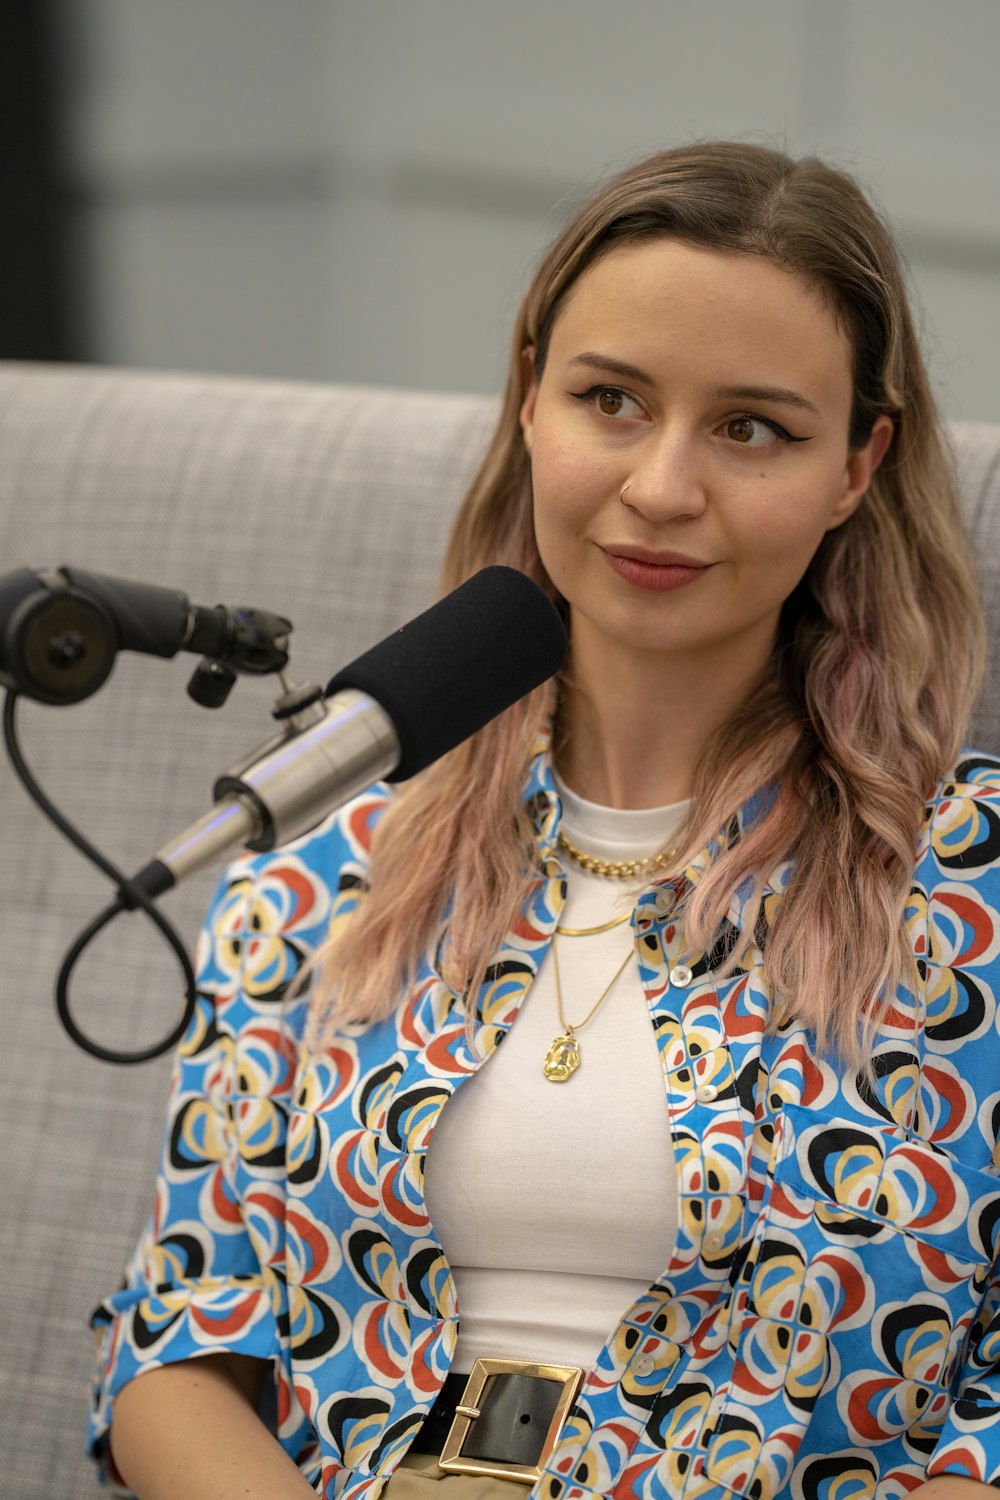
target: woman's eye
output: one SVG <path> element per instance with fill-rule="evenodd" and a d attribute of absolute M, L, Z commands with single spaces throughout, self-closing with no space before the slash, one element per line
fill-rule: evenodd
<path fill-rule="evenodd" d="M 775 442 L 792 442 L 791 436 L 775 424 L 750 415 L 741 415 L 729 419 L 725 424 L 726 435 L 734 442 L 745 447 L 757 449 L 773 446 Z M 755 442 L 755 430 L 762 440 Z"/>
<path fill-rule="evenodd" d="M 638 401 L 620 388 L 611 386 L 596 386 L 576 396 L 580 401 L 590 404 L 602 416 L 614 418 L 623 414 L 627 416 L 643 415 L 643 410 Z"/>

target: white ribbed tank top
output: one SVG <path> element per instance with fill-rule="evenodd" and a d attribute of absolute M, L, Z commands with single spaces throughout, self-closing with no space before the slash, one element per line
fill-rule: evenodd
<path fill-rule="evenodd" d="M 541 1064 L 560 1026 L 550 950 L 502 1046 L 446 1105 L 432 1138 L 426 1161 L 425 1187 L 430 1217 L 456 1277 L 460 1331 L 454 1370 L 468 1371 L 477 1357 L 511 1357 L 572 1364 L 588 1369 L 629 1305 L 662 1273 L 672 1253 L 677 1231 L 676 1180 L 665 1093 L 653 1032 L 634 956 L 591 1021 L 578 1034 L 582 1065 L 565 1084 L 545 1079 Z M 583 850 L 611 859 L 641 858 L 661 848 L 687 812 L 688 802 L 653 809 L 618 810 L 586 802 L 557 780 L 565 835 Z M 601 935 L 557 938 L 565 1019 L 578 1027 L 633 944 L 628 921 Z M 631 906 L 639 886 L 587 874 L 565 858 L 570 885 L 560 926 L 595 926 Z"/>

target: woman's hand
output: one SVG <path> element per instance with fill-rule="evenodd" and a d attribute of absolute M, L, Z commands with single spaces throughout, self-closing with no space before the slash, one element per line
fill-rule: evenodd
<path fill-rule="evenodd" d="M 255 1407 L 268 1370 L 266 1361 L 224 1354 L 208 1355 L 151 1370 L 130 1382 L 116 1397 L 109 1437 L 115 1465 L 139 1500 L 228 1500 L 315 1500 L 315 1492 L 258 1416 Z"/>

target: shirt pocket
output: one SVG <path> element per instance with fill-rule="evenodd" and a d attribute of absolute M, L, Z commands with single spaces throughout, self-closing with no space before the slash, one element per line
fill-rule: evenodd
<path fill-rule="evenodd" d="M 734 1353 L 733 1376 L 720 1397 L 706 1450 L 705 1473 L 737 1495 L 765 1500 L 785 1487 L 818 1400 L 824 1401 L 824 1441 L 867 1449 L 905 1433 L 918 1451 L 929 1451 L 949 1404 L 948 1389 L 990 1272 L 1000 1212 L 1000 1180 L 900 1131 L 818 1114 L 802 1105 L 791 1105 L 778 1121 L 770 1194 L 734 1291 L 730 1340 Z"/>

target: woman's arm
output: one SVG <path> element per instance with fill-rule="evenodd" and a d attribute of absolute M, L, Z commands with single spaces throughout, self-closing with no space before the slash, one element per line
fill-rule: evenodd
<path fill-rule="evenodd" d="M 255 1412 L 256 1400 L 267 1369 L 266 1361 L 222 1354 L 205 1356 L 154 1369 L 130 1381 L 116 1398 L 109 1437 L 114 1461 L 126 1483 L 141 1500 L 233 1500 L 315 1500 L 315 1492 Z"/>
<path fill-rule="evenodd" d="M 998 1491 L 993 1486 L 956 1474 L 937 1476 L 910 1492 L 909 1500 L 997 1500 Z"/>

